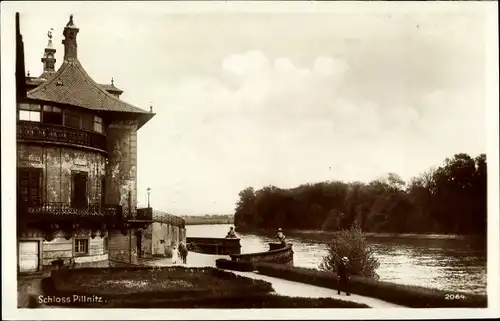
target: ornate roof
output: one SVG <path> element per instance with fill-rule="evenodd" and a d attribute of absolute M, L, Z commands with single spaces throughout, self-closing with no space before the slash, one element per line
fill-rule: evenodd
<path fill-rule="evenodd" d="M 151 118 L 155 115 L 121 100 L 110 93 L 101 85 L 97 83 L 90 77 L 81 64 L 76 55 L 76 32 L 72 38 L 66 38 L 64 42 L 66 50 L 64 61 L 59 69 L 44 82 L 27 93 L 27 98 L 75 106 L 97 111 L 128 113 L 137 116 L 139 120 L 139 128 Z M 78 31 L 74 26 L 72 16 L 65 29 L 65 35 L 72 29 Z M 112 91 L 119 92 L 121 91 L 113 86 Z"/>
<path fill-rule="evenodd" d="M 28 98 L 71 105 L 99 111 L 111 111 L 137 113 L 150 113 L 118 99 L 109 93 L 92 79 L 87 73 L 77 58 L 64 61 L 58 71 L 48 80 L 36 88 L 28 92 Z"/>
<path fill-rule="evenodd" d="M 47 80 L 42 77 L 28 77 L 30 76 L 26 77 L 26 84 L 32 86 L 38 86 L 46 81 Z"/>
<path fill-rule="evenodd" d="M 116 87 L 112 84 L 99 84 L 102 88 L 109 92 L 123 93 L 123 91 Z"/>
<path fill-rule="evenodd" d="M 31 87 L 36 87 L 48 80 L 50 77 L 54 76 L 55 73 L 44 72 L 38 77 L 26 77 L 26 84 Z M 119 93 L 120 95 L 124 91 L 120 89 L 111 84 L 97 84 L 101 87 L 107 91 L 113 93 Z"/>

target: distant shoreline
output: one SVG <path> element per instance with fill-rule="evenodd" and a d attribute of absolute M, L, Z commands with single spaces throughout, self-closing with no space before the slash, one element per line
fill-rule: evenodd
<path fill-rule="evenodd" d="M 380 238 L 393 238 L 416 239 L 457 240 L 465 239 L 483 237 L 480 235 L 468 235 L 448 234 L 426 233 L 399 233 L 377 232 L 364 232 L 365 237 Z M 285 234 L 292 235 L 296 235 L 300 234 L 305 235 L 333 235 L 335 231 L 312 230 L 290 229 L 284 229 Z M 274 229 L 244 229 L 236 227 L 236 232 L 259 233 L 267 234 L 276 232 Z M 216 223 L 212 222 L 186 222 L 186 225 L 220 225 L 235 224 L 232 222 L 220 222 Z"/>
<path fill-rule="evenodd" d="M 364 232 L 364 235 L 368 237 L 389 238 L 402 238 L 425 239 L 465 239 L 472 236 L 466 235 L 442 234 L 424 233 L 420 234 L 414 233 L 384 233 L 368 232 Z M 292 230 L 288 233 L 297 234 L 317 234 L 332 235 L 336 232 L 330 231 L 325 231 L 303 230 Z"/>
<path fill-rule="evenodd" d="M 215 222 L 207 221 L 200 221 L 190 222 L 186 221 L 185 224 L 186 226 L 191 225 L 221 225 L 230 224 L 234 224 L 234 222 L 230 221 L 219 221 Z"/>
<path fill-rule="evenodd" d="M 368 232 L 364 232 L 365 237 L 384 238 L 395 238 L 418 239 L 445 239 L 456 240 L 472 238 L 477 237 L 481 237 L 481 235 L 467 235 L 447 234 L 425 233 L 418 234 L 416 233 L 406 233 Z M 291 230 L 284 229 L 285 234 L 292 235 L 301 234 L 308 235 L 306 234 L 325 235 L 333 235 L 336 231 L 311 230 L 289 229 Z M 271 233 L 275 231 L 271 229 L 261 229 L 257 230 L 251 229 L 246 229 L 236 228 L 236 232 L 242 232 Z"/>

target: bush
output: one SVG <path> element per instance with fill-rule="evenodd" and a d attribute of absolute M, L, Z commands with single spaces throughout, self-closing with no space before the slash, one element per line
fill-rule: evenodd
<path fill-rule="evenodd" d="M 487 307 L 487 296 L 472 294 L 463 294 L 465 298 L 450 300 L 447 296 L 452 292 L 428 288 L 377 281 L 371 278 L 365 278 L 354 275 L 351 279 L 350 288 L 352 293 L 380 299 L 389 302 L 412 308 L 438 308 L 459 307 L 470 308 Z M 337 274 L 330 272 L 270 263 L 256 263 L 255 267 L 260 274 L 284 279 L 333 289 L 337 289 Z"/>
<path fill-rule="evenodd" d="M 251 272 L 255 270 L 254 264 L 252 262 L 240 261 L 235 261 L 224 259 L 217 259 L 216 262 L 216 267 L 222 269 L 232 270 L 246 272 Z"/>
<path fill-rule="evenodd" d="M 60 268 L 64 266 L 64 260 L 61 258 L 59 258 L 51 262 L 51 265 L 54 267 Z"/>
<path fill-rule="evenodd" d="M 352 227 L 351 229 L 338 232 L 334 234 L 334 237 L 328 249 L 328 254 L 324 257 L 322 262 L 319 267 L 322 270 L 336 272 L 342 257 L 348 257 L 350 261 L 351 271 L 352 275 L 367 277 L 378 279 L 378 275 L 376 271 L 379 266 L 379 263 L 372 249 L 367 243 L 363 234 L 359 227 Z"/>

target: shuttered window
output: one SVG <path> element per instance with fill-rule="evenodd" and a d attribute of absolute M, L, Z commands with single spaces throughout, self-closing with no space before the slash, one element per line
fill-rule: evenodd
<path fill-rule="evenodd" d="M 82 115 L 82 119 L 83 129 L 91 131 L 95 130 L 94 129 L 94 116 L 92 115 L 84 114 L 86 115 Z"/>
<path fill-rule="evenodd" d="M 88 176 L 87 173 L 81 172 L 74 172 L 72 176 L 73 185 L 72 202 L 72 208 L 85 208 L 88 206 L 87 197 L 87 180 Z"/>
<path fill-rule="evenodd" d="M 44 105 L 43 108 L 42 122 L 45 123 L 49 124 L 62 125 L 63 123 L 63 116 L 62 111 L 60 108 L 53 106 L 48 105 Z"/>
<path fill-rule="evenodd" d="M 99 133 L 103 133 L 102 117 L 94 116 L 94 131 L 95 131 Z"/>
<path fill-rule="evenodd" d="M 20 168 L 18 171 L 18 183 L 19 185 L 18 198 L 20 202 L 26 205 L 33 206 L 41 204 L 41 189 L 40 191 L 42 173 L 41 169 L 35 168 Z"/>
<path fill-rule="evenodd" d="M 67 127 L 75 128 L 80 130 L 82 126 L 81 121 L 82 123 L 81 115 L 74 111 L 69 110 L 65 110 L 64 113 L 64 125 Z"/>

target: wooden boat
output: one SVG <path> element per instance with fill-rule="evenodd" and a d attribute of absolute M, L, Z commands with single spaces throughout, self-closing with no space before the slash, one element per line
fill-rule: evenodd
<path fill-rule="evenodd" d="M 188 246 L 189 251 L 205 254 L 225 255 L 238 254 L 242 253 L 241 252 L 240 238 L 214 238 L 192 237 L 187 237 L 186 242 Z"/>
<path fill-rule="evenodd" d="M 243 254 L 234 254 L 230 255 L 232 261 L 260 262 L 279 263 L 293 263 L 293 253 L 292 244 L 288 243 L 285 245 L 278 243 L 273 242 L 269 244 L 269 250 L 264 252 L 251 253 Z"/>

